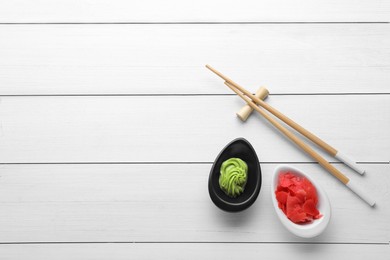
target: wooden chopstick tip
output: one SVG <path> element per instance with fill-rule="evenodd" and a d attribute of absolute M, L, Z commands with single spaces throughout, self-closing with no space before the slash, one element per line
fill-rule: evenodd
<path fill-rule="evenodd" d="M 215 74 L 224 80 L 229 82 L 232 83 L 234 82 L 232 80 L 228 78 L 220 72 L 214 68 L 212 67 L 208 64 L 206 64 L 206 68 L 207 68 Z"/>
<path fill-rule="evenodd" d="M 235 88 L 235 86 L 230 83 L 226 81 L 223 83 L 228 87 L 234 92 L 238 95 L 239 95 L 239 96 L 243 95 L 241 92 L 241 95 L 240 94 L 239 90 Z"/>
<path fill-rule="evenodd" d="M 205 67 L 211 71 L 214 72 L 215 70 L 213 67 L 208 64 L 206 64 Z"/>

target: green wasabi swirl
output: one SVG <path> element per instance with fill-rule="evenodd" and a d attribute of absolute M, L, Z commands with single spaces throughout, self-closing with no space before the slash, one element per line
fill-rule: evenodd
<path fill-rule="evenodd" d="M 246 163 L 242 160 L 238 158 L 231 158 L 223 162 L 220 170 L 219 185 L 222 190 L 230 197 L 234 198 L 238 196 L 243 193 L 247 180 L 247 172 L 248 168 Z"/>

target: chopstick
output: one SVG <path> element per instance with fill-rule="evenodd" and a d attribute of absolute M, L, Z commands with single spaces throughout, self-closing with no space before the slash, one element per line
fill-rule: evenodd
<path fill-rule="evenodd" d="M 357 195 L 368 204 L 371 206 L 375 206 L 375 200 L 360 187 L 353 182 L 314 150 L 268 114 L 257 105 L 265 105 L 263 107 L 287 124 L 317 144 L 318 138 L 321 142 L 317 145 L 321 145 L 323 141 L 309 132 L 290 119 L 286 117 L 278 111 L 267 104 L 236 83 L 208 65 L 206 67 L 225 80 L 225 84 L 238 95 L 252 108 L 260 114 L 288 138 L 309 155 L 330 173 L 340 181 Z M 303 133 L 299 131 L 304 129 Z M 312 140 L 313 136 L 316 137 Z"/>
<path fill-rule="evenodd" d="M 341 161 L 360 174 L 364 174 L 365 170 L 360 168 L 355 162 L 355 161 L 351 159 L 346 155 L 337 150 L 301 126 L 297 123 L 280 112 L 262 100 L 253 95 L 248 91 L 209 65 L 206 65 L 207 68 L 239 90 L 249 97 L 256 103 L 284 122 L 291 127 L 316 144 L 324 150 L 329 154 L 335 158 Z"/>
<path fill-rule="evenodd" d="M 305 143 L 277 121 L 251 101 L 254 95 L 250 94 L 249 98 L 242 93 L 237 89 L 229 82 L 225 82 L 225 86 L 226 85 L 237 94 L 250 106 L 260 114 L 266 119 L 275 127 L 280 131 L 288 138 L 309 155 L 315 160 L 324 168 L 335 177 L 350 189 L 369 205 L 371 206 L 375 206 L 375 200 L 361 188 L 353 182 L 325 159 Z"/>

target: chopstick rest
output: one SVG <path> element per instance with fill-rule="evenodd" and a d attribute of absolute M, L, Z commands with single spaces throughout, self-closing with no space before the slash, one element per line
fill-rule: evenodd
<path fill-rule="evenodd" d="M 348 157 L 325 142 L 315 135 L 304 128 L 300 125 L 277 110 L 273 107 L 262 100 L 253 95 L 248 91 L 218 71 L 213 68 L 209 65 L 206 65 L 206 67 L 220 77 L 240 91 L 247 96 L 251 97 L 252 101 L 259 105 L 291 127 L 320 147 L 333 157 L 341 161 L 352 169 L 359 173 L 361 175 L 365 173 L 365 170 L 360 168 L 356 163 L 356 162 Z"/>
<path fill-rule="evenodd" d="M 251 108 L 248 104 L 244 105 L 236 114 L 244 123 L 253 111 L 255 109 Z M 255 96 L 258 98 L 262 100 L 264 100 L 268 97 L 269 93 L 269 91 L 264 87 L 260 87 L 256 92 Z"/>

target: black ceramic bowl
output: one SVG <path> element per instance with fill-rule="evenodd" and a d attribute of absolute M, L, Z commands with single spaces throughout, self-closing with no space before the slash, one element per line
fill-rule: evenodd
<path fill-rule="evenodd" d="M 215 205 L 223 210 L 232 212 L 241 211 L 247 208 L 253 204 L 257 198 L 260 191 L 262 180 L 261 171 L 259 161 L 255 151 L 251 144 L 245 138 L 237 138 L 231 142 L 220 152 L 212 166 L 210 173 L 208 187 L 210 196 Z M 231 198 L 222 191 L 219 185 L 220 168 L 224 161 L 232 157 L 239 158 L 246 162 L 248 167 L 248 177 L 244 192 L 235 198 Z"/>

